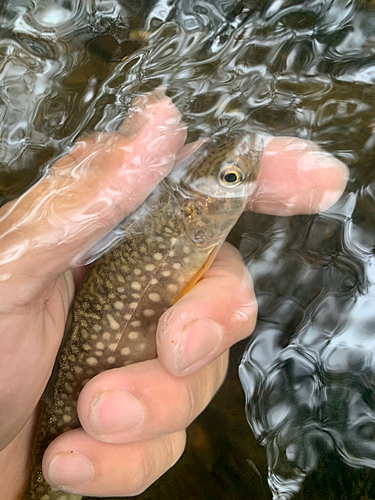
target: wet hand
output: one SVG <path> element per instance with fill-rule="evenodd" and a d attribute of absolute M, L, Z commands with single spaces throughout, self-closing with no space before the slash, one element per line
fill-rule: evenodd
<path fill-rule="evenodd" d="M 27 467 L 25 448 L 30 446 L 36 404 L 48 379 L 61 338 L 68 309 L 74 294 L 74 283 L 71 270 L 76 258 L 145 199 L 154 186 L 170 169 L 185 139 L 185 132 L 178 113 L 167 98 L 140 102 L 138 106 L 144 110 L 127 121 L 120 134 L 105 135 L 81 141 L 69 155 L 61 159 L 47 176 L 15 202 L 4 207 L 1 212 L 0 296 L 5 298 L 0 307 L 3 347 L 0 353 L 0 395 L 2 402 L 0 417 L 0 467 L 0 489 L 7 498 L 15 498 L 21 490 Z M 158 359 L 102 373 L 86 385 L 80 396 L 78 410 L 83 428 L 68 432 L 58 438 L 49 446 L 44 459 L 44 472 L 49 481 L 74 492 L 95 495 L 129 495 L 139 493 L 153 482 L 178 459 L 184 448 L 186 427 L 206 406 L 225 377 L 229 346 L 251 333 L 256 319 L 256 304 L 251 281 L 236 250 L 225 244 L 210 268 L 192 291 L 175 304 L 161 319 L 158 330 Z M 311 143 L 287 138 L 279 138 L 267 141 L 260 178 L 249 208 L 263 212 L 284 215 L 322 210 L 338 199 L 345 184 L 346 168 Z M 17 484 L 9 485 L 9 478 L 18 475 Z M 145 151 L 145 137 L 150 145 Z"/>

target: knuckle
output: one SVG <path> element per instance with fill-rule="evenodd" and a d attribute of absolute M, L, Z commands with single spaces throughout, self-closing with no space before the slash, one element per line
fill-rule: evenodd
<path fill-rule="evenodd" d="M 187 426 L 205 409 L 223 382 L 227 373 L 229 354 L 228 356 L 229 351 L 226 351 L 212 362 L 186 379 L 185 413 L 186 417 L 185 424 Z"/>
<path fill-rule="evenodd" d="M 251 278 L 245 267 L 242 279 L 238 280 L 235 289 L 236 303 L 237 305 L 233 314 L 233 318 L 239 326 L 238 333 L 241 338 L 248 335 L 254 326 L 257 314 L 257 304 Z"/>
<path fill-rule="evenodd" d="M 128 486 L 128 490 L 131 495 L 136 495 L 140 494 L 146 489 L 178 460 L 182 454 L 184 450 L 186 442 L 186 434 L 184 430 L 175 433 L 166 435 L 151 441 L 148 446 L 142 448 L 138 474 L 133 479 L 133 483 Z"/>

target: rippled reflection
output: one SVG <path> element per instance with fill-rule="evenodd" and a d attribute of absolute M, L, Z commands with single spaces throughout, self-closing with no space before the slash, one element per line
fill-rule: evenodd
<path fill-rule="evenodd" d="M 0 194 L 2 203 L 19 194 L 45 172 L 55 158 L 65 153 L 79 133 L 89 130 L 116 130 L 126 115 L 132 98 L 163 83 L 183 114 L 189 128 L 189 139 L 255 130 L 269 134 L 297 136 L 315 141 L 351 167 L 351 177 L 345 197 L 333 208 L 320 215 L 281 218 L 246 213 L 232 235 L 253 274 L 259 302 L 259 323 L 241 363 L 240 373 L 246 394 L 248 419 L 253 432 L 266 448 L 269 461 L 269 482 L 275 498 L 290 498 L 328 450 L 339 454 L 348 465 L 375 467 L 375 260 L 375 107 L 375 11 L 373 2 L 360 2 L 337 0 L 330 2 L 311 1 L 191 0 L 118 1 L 80 0 L 7 0 L 0 4 Z"/>

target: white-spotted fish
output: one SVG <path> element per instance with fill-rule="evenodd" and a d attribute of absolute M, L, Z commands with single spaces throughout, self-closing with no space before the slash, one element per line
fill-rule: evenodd
<path fill-rule="evenodd" d="M 41 466 L 43 453 L 50 442 L 59 434 L 80 426 L 76 409 L 79 393 L 88 380 L 102 371 L 157 357 L 155 333 L 160 316 L 200 278 L 242 212 L 255 184 L 261 159 L 261 149 L 255 135 L 247 134 L 241 137 L 227 139 L 220 144 L 210 143 L 204 145 L 190 158 L 178 166 L 161 182 L 137 211 L 123 222 L 124 238 L 115 248 L 95 261 L 75 299 L 73 306 L 73 320 L 70 334 L 60 352 L 51 400 L 44 404 L 37 433 L 28 488 L 22 500 L 79 500 L 82 496 L 65 493 L 50 486 L 43 478 Z"/>

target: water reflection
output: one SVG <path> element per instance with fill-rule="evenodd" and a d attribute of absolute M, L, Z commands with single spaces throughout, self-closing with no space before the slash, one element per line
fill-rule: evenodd
<path fill-rule="evenodd" d="M 319 215 L 281 218 L 246 213 L 232 235 L 232 241 L 239 247 L 253 275 L 259 301 L 259 322 L 241 364 L 241 376 L 247 399 L 247 416 L 254 433 L 266 447 L 269 460 L 270 484 L 276 498 L 288 498 L 299 490 L 305 477 L 330 455 L 337 454 L 350 466 L 374 465 L 374 343 L 375 321 L 374 309 L 375 187 L 374 168 L 375 158 L 375 10 L 372 2 L 359 2 L 339 0 L 333 2 L 282 0 L 260 2 L 220 0 L 164 0 L 136 3 L 123 0 L 67 2 L 11 0 L 1 3 L 0 83 L 1 148 L 0 191 L 3 202 L 24 190 L 85 130 L 115 130 L 121 123 L 134 96 L 164 84 L 182 112 L 189 127 L 189 139 L 255 130 L 269 134 L 297 136 L 315 141 L 351 167 L 351 177 L 345 197 L 331 210 Z"/>

